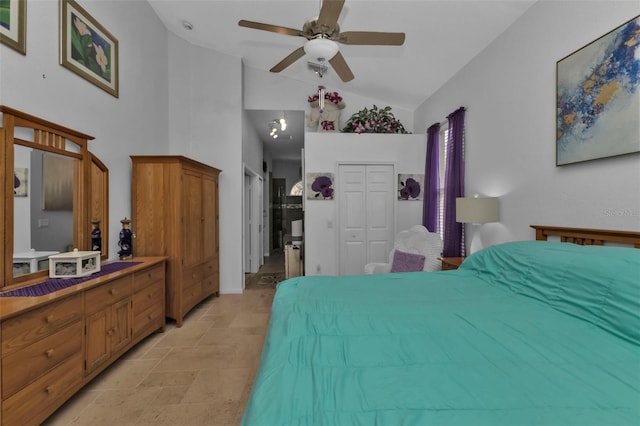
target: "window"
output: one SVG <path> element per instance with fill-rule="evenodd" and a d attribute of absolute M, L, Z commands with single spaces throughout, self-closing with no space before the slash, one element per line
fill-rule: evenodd
<path fill-rule="evenodd" d="M 445 182 L 447 159 L 447 154 L 449 150 L 450 138 L 449 139 L 450 133 L 448 125 L 448 120 L 446 120 L 440 124 L 439 147 L 439 180 L 438 203 L 438 222 L 437 226 L 438 232 L 444 240 L 444 218 L 445 214 L 444 207 Z M 464 157 L 464 140 L 465 136 L 463 132 L 463 159 Z M 464 244 L 464 232 L 463 234 L 463 246 Z"/>
<path fill-rule="evenodd" d="M 444 204 L 445 182 L 447 158 L 447 149 L 449 141 L 449 136 L 448 121 L 444 121 L 440 126 L 439 145 L 439 179 L 438 202 L 438 218 L 437 229 L 440 236 L 443 240 L 444 226 Z"/>
<path fill-rule="evenodd" d="M 292 187 L 289 195 L 294 196 L 302 196 L 304 191 L 303 183 L 302 181 L 298 181 L 297 183 L 292 186 L 294 187 Z"/>

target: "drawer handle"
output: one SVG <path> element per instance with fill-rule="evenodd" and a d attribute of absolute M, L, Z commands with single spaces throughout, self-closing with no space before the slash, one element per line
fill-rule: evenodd
<path fill-rule="evenodd" d="M 54 350 L 55 349 L 50 349 L 46 351 L 45 354 L 48 358 L 51 358 L 53 356 Z"/>
<path fill-rule="evenodd" d="M 47 316 L 45 320 L 46 322 L 46 323 L 50 324 L 52 323 L 54 319 L 54 315 L 52 314 L 51 314 Z"/>
<path fill-rule="evenodd" d="M 149 314 L 148 317 L 149 320 L 151 320 L 155 317 L 154 316 L 153 314 Z"/>
<path fill-rule="evenodd" d="M 148 297 L 150 300 L 153 296 L 153 293 L 148 293 Z"/>
<path fill-rule="evenodd" d="M 193 273 L 192 276 L 192 278 L 196 278 L 196 273 Z"/>
<path fill-rule="evenodd" d="M 52 394 L 54 390 L 52 385 L 51 387 L 50 385 L 46 387 L 45 390 L 48 394 Z"/>
<path fill-rule="evenodd" d="M 117 293 L 118 292 L 114 289 L 110 289 L 109 292 L 110 295 L 116 295 Z"/>
<path fill-rule="evenodd" d="M 152 274 L 150 273 L 148 273 L 148 278 L 151 278 L 152 276 Z"/>

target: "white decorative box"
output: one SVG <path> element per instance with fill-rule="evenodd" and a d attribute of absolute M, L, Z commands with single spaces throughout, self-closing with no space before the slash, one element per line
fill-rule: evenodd
<path fill-rule="evenodd" d="M 74 251 L 49 256 L 49 276 L 52 278 L 74 278 L 87 276 L 100 271 L 100 251 L 79 251 L 75 248 Z"/>

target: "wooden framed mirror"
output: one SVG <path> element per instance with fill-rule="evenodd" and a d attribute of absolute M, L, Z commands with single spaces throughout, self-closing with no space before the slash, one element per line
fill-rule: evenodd
<path fill-rule="evenodd" d="M 92 219 L 100 221 L 101 241 L 101 258 L 108 258 L 108 169 L 97 157 L 88 151 L 88 143 L 93 137 L 8 107 L 0 105 L 2 116 L 2 126 L 0 130 L 0 154 L 2 161 L 0 168 L 1 197 L 3 201 L 3 208 L 0 214 L 0 227 L 3 244 L 3 255 L 0 264 L 0 275 L 3 279 L 0 290 L 7 290 L 48 276 L 48 255 L 71 250 L 91 250 Z"/>

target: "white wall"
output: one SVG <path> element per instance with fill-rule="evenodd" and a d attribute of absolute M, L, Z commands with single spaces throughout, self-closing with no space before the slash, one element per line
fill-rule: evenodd
<path fill-rule="evenodd" d="M 484 245 L 507 241 L 533 239 L 534 233 L 529 224 L 636 230 L 640 230 L 640 155 L 630 155 L 559 167 L 555 167 L 555 67 L 557 61 L 632 18 L 640 13 L 640 2 L 634 1 L 570 1 L 540 1 L 535 4 L 511 27 L 423 104 L 415 113 L 416 128 L 426 129 L 430 124 L 441 121 L 459 106 L 466 106 L 466 195 L 480 194 L 500 197 L 500 223 L 483 225 L 480 236 Z"/>
<path fill-rule="evenodd" d="M 243 283 L 242 244 L 243 214 L 243 192 L 244 172 L 242 156 L 242 65 L 240 59 L 189 44 L 170 34 L 169 53 L 170 74 L 169 82 L 171 101 L 169 105 L 171 128 L 171 151 L 194 159 L 222 170 L 219 179 L 220 267 L 220 293 L 241 293 Z"/>
<path fill-rule="evenodd" d="M 167 32 L 147 2 L 139 1 L 86 1 L 81 5 L 119 40 L 119 77 L 120 95 L 117 99 L 58 64 L 58 1 L 28 1 L 27 53 L 25 57 L 0 44 L 0 103 L 96 137 L 88 146 L 108 167 L 110 195 L 109 204 L 109 253 L 111 258 L 117 258 L 118 234 L 123 216 L 131 217 L 131 167 L 130 154 L 145 152 L 162 153 L 168 151 L 167 122 Z"/>
<path fill-rule="evenodd" d="M 338 163 L 352 162 L 395 163 L 396 180 L 398 173 L 424 173 L 426 149 L 426 135 L 361 134 L 333 133 L 307 133 L 305 141 L 305 173 L 328 172 L 334 173 L 335 181 L 334 190 L 339 191 Z M 337 275 L 337 251 L 338 213 L 336 209 L 336 200 L 305 200 L 305 275 Z M 422 222 L 422 201 L 396 201 L 396 232 Z"/>

